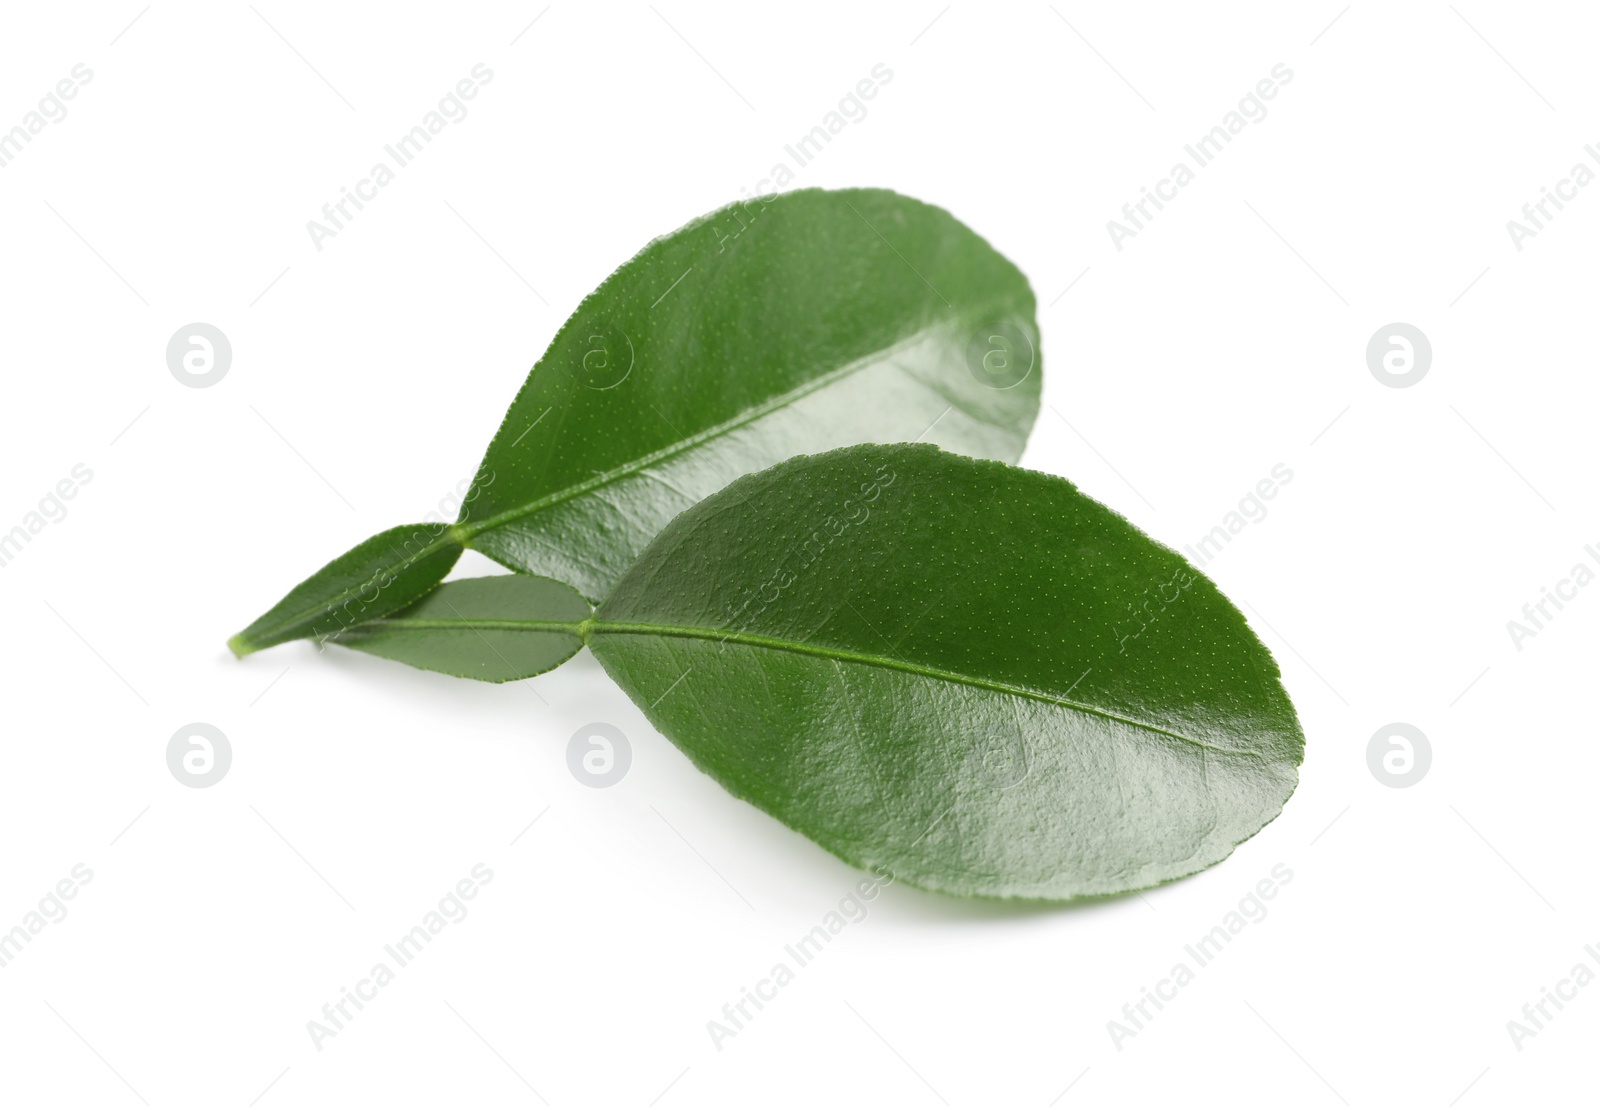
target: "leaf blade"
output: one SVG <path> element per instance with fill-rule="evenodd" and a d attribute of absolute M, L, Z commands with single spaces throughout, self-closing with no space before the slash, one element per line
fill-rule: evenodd
<path fill-rule="evenodd" d="M 229 641 L 229 648 L 239 657 L 288 641 L 306 637 L 325 637 L 346 627 L 389 614 L 408 605 L 432 588 L 449 572 L 464 549 L 448 526 L 437 523 L 399 526 L 374 535 L 325 565 L 291 590 L 279 602 Z"/>
<path fill-rule="evenodd" d="M 515 569 L 560 578 L 598 600 L 667 521 L 736 477 L 795 455 L 857 442 L 927 439 L 954 449 L 1010 460 L 1018 458 L 1038 410 L 1039 376 L 1034 298 L 1024 276 L 977 236 L 944 211 L 883 190 L 807 191 L 730 205 L 652 243 L 586 299 L 530 373 L 488 450 L 459 524 L 468 545 Z M 990 336 L 1003 350 L 999 372 L 986 371 Z"/>
<path fill-rule="evenodd" d="M 397 613 L 334 633 L 327 639 L 354 649 L 432 671 L 489 682 L 502 683 L 542 674 L 569 659 L 583 646 L 583 623 L 593 615 L 589 603 L 570 587 L 543 577 L 515 574 L 456 580 L 440 585 L 416 603 Z"/>
<path fill-rule="evenodd" d="M 863 446 L 795 460 L 742 480 L 668 526 L 599 610 L 588 639 L 594 654 L 666 735 L 723 785 L 855 865 L 888 868 L 910 883 L 956 894 L 1058 899 L 1130 890 L 1182 876 L 1218 861 L 1277 814 L 1295 784 L 1304 741 L 1271 657 L 1229 602 L 1179 557 L 1061 479 L 912 446 Z M 1115 625 L 1129 602 L 1146 603 L 1145 626 Z"/>

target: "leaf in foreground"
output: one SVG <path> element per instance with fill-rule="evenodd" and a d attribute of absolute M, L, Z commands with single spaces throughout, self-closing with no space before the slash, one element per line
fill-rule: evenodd
<path fill-rule="evenodd" d="M 417 603 L 394 614 L 332 635 L 329 641 L 429 670 L 492 682 L 522 679 L 548 671 L 573 656 L 582 646 L 582 623 L 592 615 L 590 603 L 570 587 L 547 578 L 529 575 L 504 575 L 445 582 Z"/>
<path fill-rule="evenodd" d="M 883 190 L 802 191 L 735 203 L 651 243 L 586 298 L 530 372 L 485 455 L 457 525 L 442 528 L 406 567 L 441 580 L 464 545 L 516 570 L 555 577 L 594 599 L 602 599 L 658 531 L 677 515 L 737 477 L 793 456 L 856 443 L 922 440 L 968 454 L 1015 461 L 1037 416 L 1041 376 L 1032 290 L 1019 270 L 944 210 Z M 352 623 L 342 599 L 351 587 L 334 563 L 298 587 L 297 623 L 258 621 L 230 643 L 239 654 Z M 378 617 L 410 603 L 418 594 L 369 587 L 395 575 L 389 566 L 372 569 L 357 591 L 370 597 L 357 621 Z"/>
<path fill-rule="evenodd" d="M 585 638 L 596 656 L 661 731 L 723 785 L 854 865 L 885 868 L 917 886 L 962 895 L 1061 898 L 1129 891 L 1191 874 L 1222 859 L 1278 814 L 1296 785 L 1304 738 L 1274 661 L 1234 606 L 1184 559 L 1060 478 L 911 445 L 868 446 L 795 459 L 741 480 L 680 516 L 660 534 L 600 608 Z"/>

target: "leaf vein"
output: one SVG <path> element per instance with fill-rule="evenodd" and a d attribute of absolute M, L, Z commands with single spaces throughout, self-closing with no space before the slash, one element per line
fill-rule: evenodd
<path fill-rule="evenodd" d="M 661 462 L 739 429 L 804 397 L 821 390 L 870 367 L 880 365 L 946 327 L 954 317 L 953 313 L 933 325 L 919 329 L 892 344 L 751 407 L 725 421 L 688 436 L 595 476 L 475 522 L 463 521 L 457 527 L 467 539 L 495 529 L 565 501 L 571 500 L 617 481 L 648 470 Z M 969 315 L 986 310 L 971 309 Z M 488 455 L 496 454 L 492 444 Z"/>
<path fill-rule="evenodd" d="M 758 634 L 645 622 L 629 622 L 596 619 L 590 628 L 591 635 L 639 635 L 728 642 L 887 669 L 1053 704 L 1171 738 L 1202 749 L 1234 756 L 1264 757 L 1261 753 L 1248 749 L 1232 749 L 1211 744 L 1164 727 L 1086 703 L 1015 684 L 962 674 L 915 663 L 852 650 L 792 641 Z"/>

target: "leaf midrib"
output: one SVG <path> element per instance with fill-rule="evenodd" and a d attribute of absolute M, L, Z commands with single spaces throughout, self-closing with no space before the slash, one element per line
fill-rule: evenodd
<path fill-rule="evenodd" d="M 402 556 L 397 562 L 383 566 L 360 581 L 285 618 L 265 632 L 265 638 L 275 638 L 284 631 L 332 612 L 365 593 L 369 587 L 380 582 L 383 578 L 404 571 L 455 543 L 452 532 L 446 529 L 411 556 Z M 265 639 L 258 636 L 247 641 L 258 642 Z M 243 641 L 243 633 L 233 639 Z"/>
<path fill-rule="evenodd" d="M 593 618 L 569 622 L 510 619 L 447 619 L 385 618 L 366 623 L 357 629 L 380 627 L 385 629 L 545 632 L 571 634 L 589 645 L 594 635 L 639 635 L 728 642 L 890 670 L 1044 702 L 1157 734 L 1209 751 L 1233 756 L 1264 757 L 1254 750 L 1219 747 L 1163 727 L 1096 706 L 1022 686 L 862 652 L 799 642 L 758 634 L 661 623 L 607 621 Z"/>
<path fill-rule="evenodd" d="M 954 320 L 986 313 L 992 308 L 1011 304 L 1007 299 L 996 299 L 966 310 L 942 314 L 931 323 L 889 345 L 869 353 L 854 361 L 749 408 L 722 422 L 625 463 L 613 469 L 476 522 L 458 522 L 450 532 L 462 543 L 468 543 L 474 537 L 646 470 L 652 466 L 731 432 L 874 365 L 944 329 Z"/>

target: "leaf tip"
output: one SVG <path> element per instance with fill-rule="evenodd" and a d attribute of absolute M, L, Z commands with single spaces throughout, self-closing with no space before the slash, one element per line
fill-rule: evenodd
<path fill-rule="evenodd" d="M 246 638 L 244 633 L 239 633 L 230 638 L 227 643 L 229 648 L 239 660 L 257 650 L 258 646 L 251 644 Z"/>

